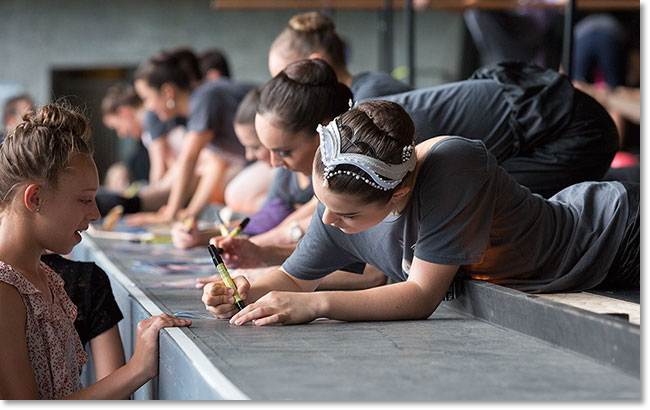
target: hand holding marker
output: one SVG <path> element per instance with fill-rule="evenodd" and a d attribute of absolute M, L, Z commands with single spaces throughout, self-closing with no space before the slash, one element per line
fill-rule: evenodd
<path fill-rule="evenodd" d="M 227 236 L 229 233 L 226 225 L 222 218 L 220 217 L 219 213 L 216 213 L 216 219 L 218 226 L 219 231 L 220 229 L 220 234 L 223 236 Z"/>
<path fill-rule="evenodd" d="M 244 307 L 243 301 L 238 293 L 237 288 L 229 274 L 227 270 L 223 261 L 219 255 L 217 248 L 216 248 L 211 243 L 208 247 L 209 252 L 216 267 L 225 285 L 230 288 L 234 290 L 234 298 L 236 307 L 241 311 Z"/>
<path fill-rule="evenodd" d="M 190 233 L 193 227 L 194 223 L 194 217 L 186 217 L 183 222 L 185 226 L 187 233 Z"/>
<path fill-rule="evenodd" d="M 248 223 L 249 223 L 250 219 L 249 217 L 246 217 L 240 224 L 227 234 L 227 236 L 232 238 L 235 237 L 243 231 Z M 221 246 L 215 251 L 219 254 L 223 253 L 225 251 L 224 250 Z"/>

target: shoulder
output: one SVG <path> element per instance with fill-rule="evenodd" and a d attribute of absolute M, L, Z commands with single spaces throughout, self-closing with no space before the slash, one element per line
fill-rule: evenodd
<path fill-rule="evenodd" d="M 290 181 L 294 175 L 294 173 L 284 168 L 278 168 L 278 169 L 274 178 L 277 181 Z"/>
<path fill-rule="evenodd" d="M 26 319 L 26 308 L 21 294 L 15 287 L 7 283 L 0 281 L 0 329 L 4 329 L 15 328 L 20 325 L 24 326 Z"/>
<path fill-rule="evenodd" d="M 152 111 L 146 110 L 145 113 L 144 121 L 146 126 L 151 127 L 162 126 L 163 123 L 157 115 Z"/>
<path fill-rule="evenodd" d="M 190 98 L 192 101 L 207 98 L 211 95 L 221 92 L 221 88 L 217 81 L 213 81 L 211 82 L 207 82 L 203 83 L 195 88 L 192 92 Z"/>
<path fill-rule="evenodd" d="M 437 162 L 449 165 L 461 160 L 469 161 L 468 162 L 457 163 L 456 167 L 465 168 L 470 167 L 478 167 L 480 168 L 486 164 L 489 153 L 483 141 L 470 139 L 458 136 L 443 136 L 434 138 L 421 142 L 416 148 L 418 160 L 424 163 L 429 162 Z"/>
<path fill-rule="evenodd" d="M 411 91 L 411 87 L 396 79 L 387 73 L 379 72 L 366 72 L 355 75 L 350 88 L 356 101 L 361 99 L 370 98 L 396 94 Z"/>
<path fill-rule="evenodd" d="M 450 188 L 461 186 L 468 188 L 475 185 L 480 186 L 490 177 L 496 166 L 496 159 L 490 154 L 481 140 L 473 140 L 456 136 L 446 136 L 431 139 L 419 144 L 416 149 L 418 157 L 418 181 L 427 181 L 426 185 L 433 189 L 432 180 Z"/>

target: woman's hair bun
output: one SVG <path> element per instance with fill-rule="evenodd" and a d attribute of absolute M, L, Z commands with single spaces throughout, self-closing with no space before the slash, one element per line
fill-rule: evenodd
<path fill-rule="evenodd" d="M 289 27 L 294 30 L 300 32 L 332 31 L 335 29 L 334 22 L 326 16 L 317 12 L 309 12 L 296 15 L 289 20 Z"/>

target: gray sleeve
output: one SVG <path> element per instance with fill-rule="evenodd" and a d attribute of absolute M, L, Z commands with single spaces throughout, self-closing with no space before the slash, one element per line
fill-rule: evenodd
<path fill-rule="evenodd" d="M 312 280 L 321 278 L 337 270 L 345 270 L 353 273 L 362 274 L 366 264 L 346 250 L 343 234 L 339 229 L 323 225 L 321 218 L 324 208 L 320 202 L 317 209 L 314 213 L 309 226 L 303 238 L 299 241 L 296 249 L 282 265 L 283 270 L 292 276 L 299 279 Z"/>
<path fill-rule="evenodd" d="M 266 198 L 265 203 L 268 203 L 272 200 L 277 198 L 287 205 L 289 208 L 293 209 L 293 204 L 287 200 L 287 192 L 291 176 L 291 172 L 281 167 L 276 173 L 268 190 Z"/>
<path fill-rule="evenodd" d="M 169 130 L 165 125 L 167 124 L 160 120 L 158 116 L 154 112 L 146 110 L 145 112 L 144 127 L 145 132 L 148 132 L 152 140 L 154 140 L 166 135 Z"/>
<path fill-rule="evenodd" d="M 421 169 L 417 181 L 426 181 L 417 192 L 421 207 L 420 227 L 414 255 L 420 259 L 434 263 L 452 265 L 466 265 L 479 262 L 490 243 L 490 233 L 496 201 L 496 189 L 490 177 L 494 172 L 496 162 L 480 141 L 472 141 L 458 137 L 451 137 L 435 146 L 428 154 L 433 157 Z"/>
<path fill-rule="evenodd" d="M 211 130 L 220 130 L 220 124 L 222 120 L 220 116 L 222 112 L 221 105 L 221 98 L 213 94 L 207 92 L 208 89 L 199 87 L 190 97 L 189 116 L 187 122 L 187 131 L 201 132 Z"/>
<path fill-rule="evenodd" d="M 367 73 L 361 73 L 355 76 L 350 88 L 355 100 L 361 100 L 370 98 L 374 98 L 401 93 L 413 90 L 413 88 L 406 84 L 392 77 L 390 74 L 382 72 L 369 72 Z"/>

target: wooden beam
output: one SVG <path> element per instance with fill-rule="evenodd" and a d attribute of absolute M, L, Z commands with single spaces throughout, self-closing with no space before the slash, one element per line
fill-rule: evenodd
<path fill-rule="evenodd" d="M 211 7 L 217 9 L 355 9 L 378 10 L 383 8 L 383 0 L 211 0 Z M 567 0 L 559 0 L 541 3 L 523 0 L 429 0 L 428 9 L 443 9 L 460 11 L 469 8 L 494 9 L 511 9 L 521 7 L 548 8 L 562 8 L 566 6 Z M 576 8 L 583 10 L 640 10 L 640 0 L 576 0 Z M 394 9 L 404 9 L 406 5 L 406 0 L 393 0 Z"/>

